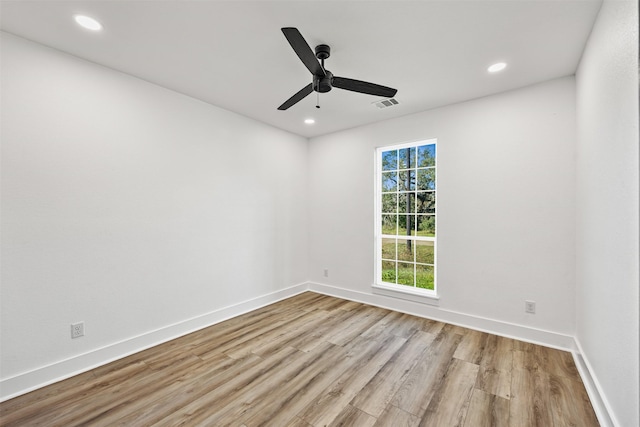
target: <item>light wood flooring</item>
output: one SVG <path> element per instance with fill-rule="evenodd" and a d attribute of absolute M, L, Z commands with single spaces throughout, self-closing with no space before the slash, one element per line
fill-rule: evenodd
<path fill-rule="evenodd" d="M 439 427 L 528 426 L 598 426 L 597 421 L 570 353 L 547 348 L 392 311 L 314 293 L 307 292 L 213 326 L 0 404 L 1 426 L 248 426 L 308 427 L 313 426 L 435 426 Z"/>

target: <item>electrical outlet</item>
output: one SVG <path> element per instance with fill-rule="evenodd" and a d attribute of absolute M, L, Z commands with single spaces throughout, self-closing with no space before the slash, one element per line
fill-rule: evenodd
<path fill-rule="evenodd" d="M 525 311 L 526 313 L 535 314 L 536 309 L 536 305 L 535 301 L 526 300 L 525 303 Z"/>
<path fill-rule="evenodd" d="M 324 269 L 324 277 L 329 277 L 329 271 L 328 269 Z"/>
<path fill-rule="evenodd" d="M 73 339 L 78 338 L 84 336 L 84 322 L 79 322 L 77 323 L 71 324 L 71 338 Z"/>

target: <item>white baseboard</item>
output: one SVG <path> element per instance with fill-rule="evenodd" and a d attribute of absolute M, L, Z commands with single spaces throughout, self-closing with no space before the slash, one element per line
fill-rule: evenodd
<path fill-rule="evenodd" d="M 480 331 L 567 351 L 574 351 L 574 338 L 571 336 L 502 321 L 457 312 L 444 309 L 431 305 L 427 305 L 377 294 L 369 294 L 309 281 L 309 290 L 319 293 L 359 302 L 413 315 L 424 317 Z"/>
<path fill-rule="evenodd" d="M 619 427 L 622 425 L 617 422 L 606 397 L 602 390 L 601 386 L 586 356 L 578 339 L 575 338 L 576 351 L 573 352 L 574 360 L 588 395 L 601 427 Z"/>
<path fill-rule="evenodd" d="M 304 292 L 308 290 L 308 283 L 302 283 L 239 303 L 218 309 L 200 316 L 189 319 L 107 346 L 20 374 L 0 380 L 0 402 L 10 399 L 37 389 L 98 367 L 138 352 L 174 339 L 248 312 Z"/>

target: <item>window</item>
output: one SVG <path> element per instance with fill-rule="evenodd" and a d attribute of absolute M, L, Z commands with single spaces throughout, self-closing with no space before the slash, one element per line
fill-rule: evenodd
<path fill-rule="evenodd" d="M 436 296 L 436 140 L 432 139 L 415 143 L 378 148 L 376 152 L 377 173 L 376 179 L 376 285 L 394 290 Z"/>

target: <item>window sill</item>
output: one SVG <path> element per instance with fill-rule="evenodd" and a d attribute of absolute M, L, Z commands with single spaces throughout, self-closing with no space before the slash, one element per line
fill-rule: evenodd
<path fill-rule="evenodd" d="M 403 299 L 410 301 L 437 306 L 439 305 L 439 297 L 434 291 L 425 291 L 399 285 L 377 284 L 378 283 L 372 285 L 372 292 L 375 294 Z"/>

